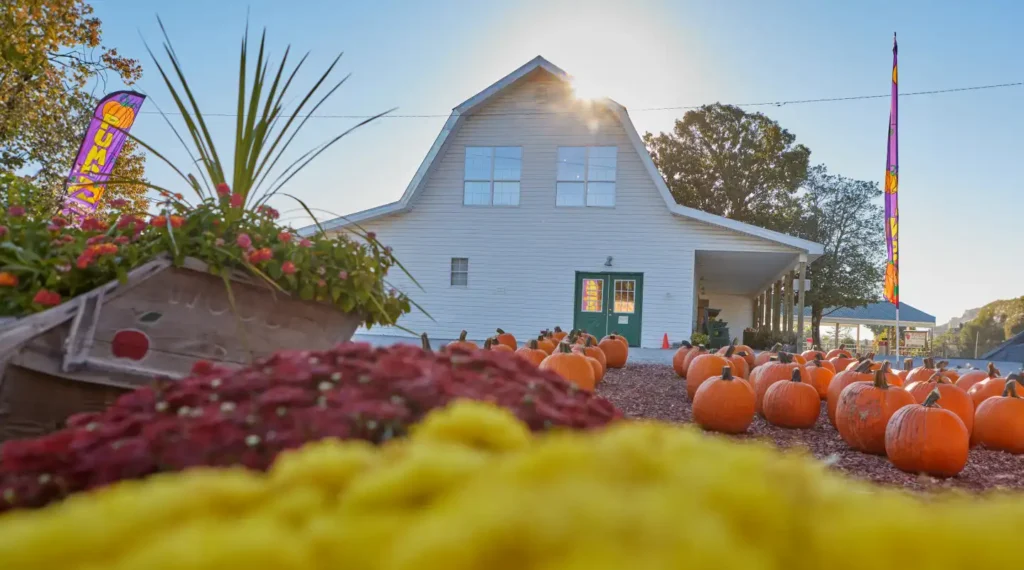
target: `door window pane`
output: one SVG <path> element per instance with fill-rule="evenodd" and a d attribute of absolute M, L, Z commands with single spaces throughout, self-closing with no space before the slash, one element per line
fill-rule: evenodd
<path fill-rule="evenodd" d="M 615 207 L 615 182 L 590 182 L 587 184 L 586 203 L 587 206 L 598 207 Z"/>
<path fill-rule="evenodd" d="M 582 288 L 582 301 L 581 312 L 596 313 L 602 312 L 603 308 L 603 289 L 604 279 L 583 279 Z"/>
<path fill-rule="evenodd" d="M 635 309 L 635 280 L 614 280 L 614 313 L 634 313 Z"/>
<path fill-rule="evenodd" d="M 577 183 L 560 182 L 556 184 L 556 206 L 584 206 L 585 183 L 581 182 Z"/>
<path fill-rule="evenodd" d="M 464 287 L 468 285 L 468 258 L 451 258 L 450 282 L 452 287 Z"/>
<path fill-rule="evenodd" d="M 494 181 L 520 181 L 522 160 L 521 155 L 522 151 L 521 147 L 495 147 Z"/>
<path fill-rule="evenodd" d="M 557 181 L 584 181 L 586 172 L 586 147 L 558 147 Z"/>
<path fill-rule="evenodd" d="M 589 149 L 588 172 L 588 181 L 609 182 L 614 182 L 616 178 L 616 167 L 617 147 L 592 147 Z"/>
<path fill-rule="evenodd" d="M 464 182 L 464 205 L 488 205 L 491 203 L 490 186 L 490 182 Z"/>

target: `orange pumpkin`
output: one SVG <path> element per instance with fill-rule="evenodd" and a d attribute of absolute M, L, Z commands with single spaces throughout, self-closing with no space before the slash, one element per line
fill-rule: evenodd
<path fill-rule="evenodd" d="M 760 366 L 766 363 L 774 357 L 778 356 L 778 353 L 781 349 L 783 345 L 776 343 L 770 350 L 762 352 L 756 355 L 755 360 L 755 367 Z"/>
<path fill-rule="evenodd" d="M 739 345 L 732 343 L 734 344 L 723 347 L 718 350 L 718 354 L 723 355 L 728 351 L 730 346 L 734 346 L 734 350 L 735 354 L 742 356 L 747 363 L 746 370 L 751 370 L 755 365 L 755 354 L 753 349 L 746 345 Z M 737 371 L 733 370 L 735 374 Z M 742 377 L 746 377 L 744 374 Z"/>
<path fill-rule="evenodd" d="M 924 473 L 939 477 L 952 477 L 961 472 L 967 463 L 970 437 L 964 424 L 956 414 L 937 405 L 941 398 L 939 391 L 935 388 L 922 403 L 902 407 L 894 413 L 886 428 L 885 445 L 886 455 L 895 467 L 909 473 Z"/>
<path fill-rule="evenodd" d="M 601 377 L 603 377 L 607 369 L 607 358 L 603 350 L 599 348 L 595 340 L 592 338 L 588 338 L 583 348 L 583 353 L 587 356 L 593 358 L 599 362 L 602 368 Z"/>
<path fill-rule="evenodd" d="M 688 352 L 683 359 L 682 365 L 683 375 L 684 379 L 693 360 L 698 356 L 709 353 L 703 345 L 699 345 Z"/>
<path fill-rule="evenodd" d="M 826 399 L 828 418 L 834 427 L 836 424 L 836 410 L 841 392 L 849 385 L 855 382 L 874 382 L 874 375 L 868 371 L 869 363 L 863 361 L 861 365 L 853 370 L 845 370 L 836 374 L 829 386 Z"/>
<path fill-rule="evenodd" d="M 712 377 L 721 376 L 724 368 L 728 366 L 732 366 L 732 363 L 727 357 L 715 354 L 708 353 L 697 356 L 691 363 L 687 370 L 686 383 L 687 395 L 691 401 L 701 384 Z"/>
<path fill-rule="evenodd" d="M 745 379 L 749 376 L 750 368 L 749 364 L 746 359 L 745 355 L 736 350 L 734 344 L 726 347 L 727 350 L 724 352 L 723 356 L 730 362 L 734 375 Z"/>
<path fill-rule="evenodd" d="M 672 363 L 673 369 L 677 375 L 682 378 L 685 377 L 685 369 L 683 365 L 686 355 L 695 348 L 688 342 L 684 341 L 678 350 L 677 349 L 673 355 Z"/>
<path fill-rule="evenodd" d="M 599 342 L 595 336 L 588 333 L 584 330 L 575 331 L 575 335 L 571 332 L 569 336 L 570 339 L 575 339 L 575 342 L 582 344 L 587 342 L 587 339 L 592 339 L 595 343 Z"/>
<path fill-rule="evenodd" d="M 509 347 L 513 352 L 519 347 L 515 336 L 510 333 L 507 333 L 500 328 L 496 329 L 496 341 L 500 344 Z"/>
<path fill-rule="evenodd" d="M 874 383 L 854 382 L 842 390 L 838 400 L 835 423 L 841 437 L 852 449 L 866 453 L 880 455 L 885 455 L 885 435 L 888 422 L 895 412 L 904 406 L 916 404 L 914 397 L 905 390 L 888 384 L 886 370 L 882 369 L 874 372 Z"/>
<path fill-rule="evenodd" d="M 814 349 L 805 351 L 801 354 L 808 363 L 815 360 L 827 361 L 827 354 L 819 349 L 820 348 L 815 347 Z"/>
<path fill-rule="evenodd" d="M 628 359 L 628 345 L 624 338 L 613 334 L 605 337 L 598 343 L 598 347 L 605 353 L 608 368 L 624 368 Z"/>
<path fill-rule="evenodd" d="M 886 380 L 888 384 L 903 388 L 904 386 L 904 381 L 899 375 L 891 371 L 891 364 L 887 361 L 883 361 L 880 368 L 877 369 L 886 373 Z"/>
<path fill-rule="evenodd" d="M 986 370 L 972 370 L 962 375 L 954 382 L 957 386 L 966 391 L 969 391 L 971 387 L 980 382 L 992 378 L 997 378 L 1001 376 L 1000 371 L 995 367 L 994 363 L 989 362 L 987 366 Z"/>
<path fill-rule="evenodd" d="M 493 337 L 485 339 L 484 350 L 489 350 L 495 352 L 503 352 L 514 353 L 513 349 L 506 345 L 501 344 Z"/>
<path fill-rule="evenodd" d="M 923 361 L 922 366 L 912 369 L 907 375 L 905 381 L 905 385 L 908 386 L 912 383 L 917 382 L 927 382 L 937 371 L 934 365 L 934 360 L 927 356 Z"/>
<path fill-rule="evenodd" d="M 969 434 L 973 428 L 975 407 L 970 396 L 964 391 L 950 382 L 948 378 L 942 375 L 940 367 L 927 382 L 914 382 L 906 386 L 906 391 L 912 395 L 917 403 L 922 403 L 932 391 L 937 389 L 941 397 L 941 407 L 954 413 L 961 419 Z"/>
<path fill-rule="evenodd" d="M 789 353 L 794 362 L 803 366 L 807 364 L 807 359 L 805 359 L 802 355 L 793 353 Z"/>
<path fill-rule="evenodd" d="M 807 383 L 815 387 L 819 394 L 820 399 L 825 400 L 827 396 L 828 387 L 834 376 L 834 371 L 820 365 L 821 361 L 817 360 L 809 364 L 805 367 L 807 374 Z"/>
<path fill-rule="evenodd" d="M 790 381 L 784 381 L 776 382 L 769 386 L 763 397 L 763 413 L 765 418 L 770 424 L 785 428 L 802 429 L 808 429 L 814 426 L 820 414 L 820 398 L 816 389 L 811 385 L 801 381 L 803 368 L 793 368 Z"/>
<path fill-rule="evenodd" d="M 445 351 L 455 350 L 470 351 L 474 351 L 479 348 L 477 344 L 471 341 L 466 340 L 467 334 L 468 334 L 466 330 L 461 330 L 458 340 L 448 343 L 445 347 Z"/>
<path fill-rule="evenodd" d="M 547 353 L 539 348 L 539 344 L 537 340 L 533 339 L 528 342 L 527 346 L 520 348 L 516 351 L 516 355 L 522 357 L 536 366 L 539 366 L 540 364 L 548 355 Z"/>
<path fill-rule="evenodd" d="M 834 374 L 837 372 L 835 368 L 834 364 L 827 360 L 816 359 L 808 362 L 808 366 L 815 366 L 827 369 Z"/>
<path fill-rule="evenodd" d="M 830 350 L 826 355 L 825 359 L 831 360 L 838 357 L 849 358 L 853 358 L 853 355 L 846 349 L 845 344 L 840 344 L 838 348 Z"/>
<path fill-rule="evenodd" d="M 765 394 L 772 384 L 793 379 L 793 370 L 799 370 L 802 378 L 807 375 L 804 368 L 793 361 L 788 353 L 780 352 L 776 360 L 770 361 L 761 366 L 753 386 L 756 398 L 755 405 L 757 412 L 763 414 L 763 405 Z"/>
<path fill-rule="evenodd" d="M 849 368 L 851 364 L 855 364 L 858 363 L 858 359 L 856 359 L 851 356 L 849 357 L 840 355 L 835 357 L 830 358 L 829 360 L 834 366 L 837 371 L 837 373 L 841 371 L 845 371 Z"/>
<path fill-rule="evenodd" d="M 1014 454 L 1024 454 L 1024 399 L 1020 398 L 1017 392 L 1018 381 L 1008 379 L 1001 396 L 985 399 L 976 410 L 974 429 L 971 438 L 971 445 L 981 445 L 988 449 L 1003 451 Z"/>
<path fill-rule="evenodd" d="M 566 336 L 568 336 L 568 333 L 562 330 L 559 326 L 555 326 L 552 333 L 552 337 L 557 341 L 560 342 L 565 339 Z"/>
<path fill-rule="evenodd" d="M 694 422 L 706 430 L 731 434 L 744 433 L 751 423 L 755 414 L 755 397 L 753 389 L 744 379 L 735 377 L 731 374 L 731 367 L 725 365 L 720 376 L 711 377 L 700 385 L 693 397 L 692 411 Z"/>
<path fill-rule="evenodd" d="M 968 390 L 968 394 L 973 401 L 975 409 L 984 401 L 990 398 L 1000 396 L 1004 390 L 1008 380 L 1012 379 L 1019 382 L 1021 377 L 1015 373 L 1005 378 L 991 378 L 977 383 Z"/>
<path fill-rule="evenodd" d="M 943 360 L 936 364 L 937 369 L 948 379 L 953 383 L 956 383 L 959 378 L 959 373 L 954 370 L 950 370 L 946 368 L 949 364 L 948 361 Z"/>
<path fill-rule="evenodd" d="M 582 389 L 592 391 L 596 385 L 596 380 L 593 367 L 584 355 L 572 351 L 569 343 L 563 341 L 558 345 L 558 349 L 542 361 L 539 368 L 543 370 L 550 370 L 556 373 L 564 379 L 576 385 Z"/>
<path fill-rule="evenodd" d="M 549 355 L 553 353 L 557 345 L 548 337 L 542 334 L 537 337 L 538 348 L 544 352 Z"/>
<path fill-rule="evenodd" d="M 628 340 L 625 337 L 620 335 L 616 332 L 612 332 L 611 334 L 605 336 L 604 338 L 617 340 L 624 344 L 628 350 L 629 344 Z"/>

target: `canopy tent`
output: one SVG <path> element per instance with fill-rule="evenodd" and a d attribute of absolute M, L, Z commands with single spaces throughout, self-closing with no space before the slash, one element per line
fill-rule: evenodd
<path fill-rule="evenodd" d="M 854 308 L 840 308 L 824 309 L 821 324 L 847 326 L 872 325 L 896 326 L 896 308 L 893 304 L 886 302 L 879 302 L 862 307 Z M 901 302 L 899 323 L 900 327 L 933 328 L 937 325 L 935 317 L 905 303 Z M 807 306 L 805 310 L 805 319 L 811 319 L 811 307 Z"/>
<path fill-rule="evenodd" d="M 1019 362 L 1024 364 L 1024 331 L 1012 337 L 991 351 L 985 354 L 980 359 L 987 360 L 1009 362 Z"/>

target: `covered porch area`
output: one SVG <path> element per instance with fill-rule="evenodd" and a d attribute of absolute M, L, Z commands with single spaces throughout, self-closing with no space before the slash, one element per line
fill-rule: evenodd
<path fill-rule="evenodd" d="M 807 252 L 697 250 L 695 254 L 694 297 L 694 331 L 706 332 L 709 317 L 725 322 L 728 329 L 728 338 L 743 341 L 745 331 L 762 331 L 762 336 L 783 337 L 803 329 L 805 293 L 810 289 L 806 277 L 807 264 L 812 260 Z"/>
<path fill-rule="evenodd" d="M 878 352 L 882 355 L 895 354 L 895 343 L 879 346 L 870 339 L 862 339 L 861 328 L 869 326 L 897 327 L 896 306 L 885 301 L 855 308 L 838 308 L 824 309 L 820 325 L 823 331 L 834 327 L 834 339 L 830 346 L 822 346 L 823 349 L 835 348 L 842 341 L 844 329 L 856 329 L 851 336 L 856 346 L 855 352 Z M 932 331 L 936 326 L 936 317 L 906 303 L 900 302 L 899 311 L 899 327 L 906 330 L 900 342 L 901 347 L 900 354 L 906 356 L 918 356 L 925 355 L 931 347 Z M 806 307 L 805 312 L 806 322 L 811 323 L 811 307 Z"/>

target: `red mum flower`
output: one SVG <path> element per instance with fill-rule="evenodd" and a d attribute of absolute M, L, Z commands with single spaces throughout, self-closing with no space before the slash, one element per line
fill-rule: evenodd
<path fill-rule="evenodd" d="M 44 289 L 40 289 L 33 298 L 33 302 L 45 306 L 55 306 L 61 303 L 61 296 L 57 293 Z"/>
<path fill-rule="evenodd" d="M 151 219 L 150 224 L 156 227 L 166 227 L 167 219 L 163 216 L 156 216 Z"/>
<path fill-rule="evenodd" d="M 25 208 L 21 206 L 10 206 L 7 212 L 10 217 L 15 218 L 25 215 Z"/>
<path fill-rule="evenodd" d="M 174 228 L 180 228 L 184 223 L 185 219 L 182 216 L 172 215 L 171 214 L 170 219 L 171 226 Z"/>
<path fill-rule="evenodd" d="M 303 238 L 305 239 L 300 240 L 298 245 L 301 247 L 305 248 L 309 248 L 313 245 L 311 241 L 307 239 Z"/>
<path fill-rule="evenodd" d="M 231 189 L 227 184 L 222 182 L 216 185 L 216 191 L 218 195 L 222 197 L 227 196 L 231 193 Z"/>
<path fill-rule="evenodd" d="M 239 193 L 232 193 L 230 200 L 230 207 L 242 207 L 244 200 L 243 196 Z"/>
<path fill-rule="evenodd" d="M 252 245 L 252 241 L 248 234 L 243 233 L 237 237 L 236 242 L 241 248 L 245 249 L 249 249 Z"/>
<path fill-rule="evenodd" d="M 286 231 L 283 231 L 278 234 L 278 239 L 283 242 L 287 243 L 291 241 L 292 237 L 290 233 Z"/>
<path fill-rule="evenodd" d="M 281 269 L 284 274 L 293 274 L 298 270 L 292 261 L 285 261 L 282 265 Z"/>

